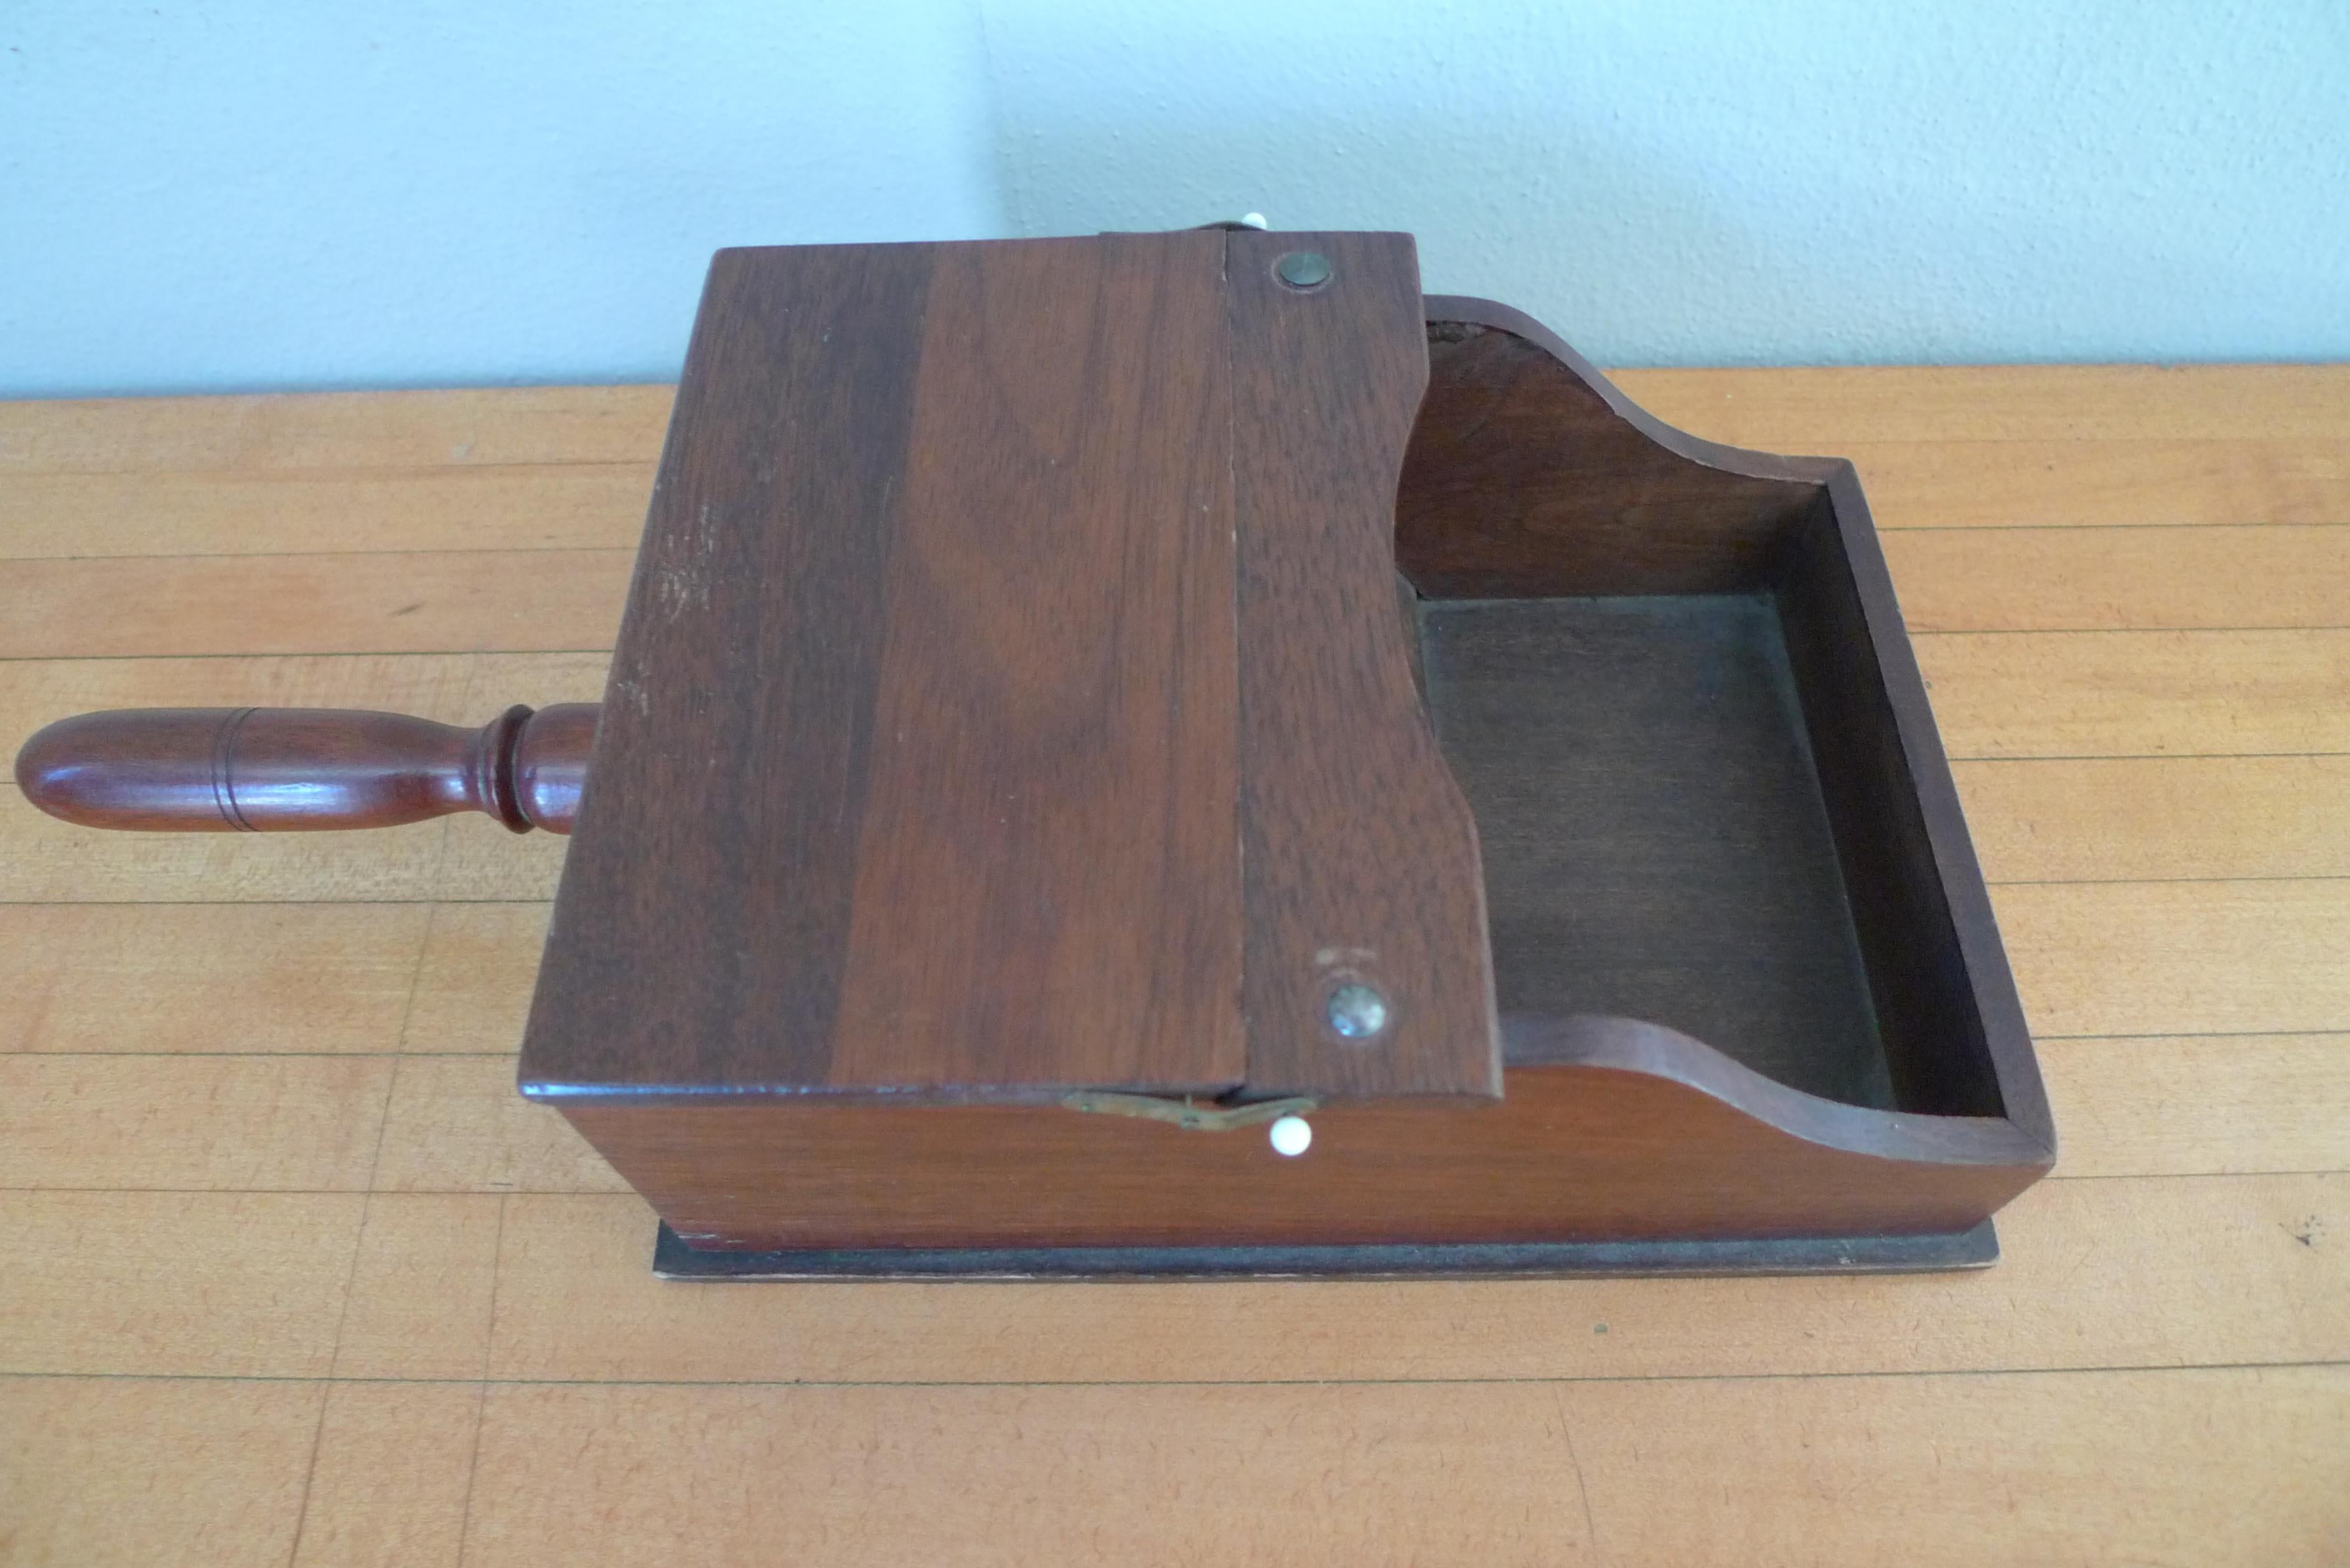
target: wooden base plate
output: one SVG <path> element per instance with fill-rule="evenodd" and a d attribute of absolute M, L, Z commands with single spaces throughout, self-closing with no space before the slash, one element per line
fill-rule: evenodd
<path fill-rule="evenodd" d="M 1806 1238 L 1430 1245 L 1176 1247 L 1082 1247 L 1021 1249 L 820 1249 L 741 1252 L 691 1249 L 665 1222 L 659 1230 L 652 1266 L 658 1278 L 683 1281 L 830 1280 L 1187 1280 L 1292 1278 L 1363 1279 L 1854 1274 L 1939 1272 L 1986 1268 L 1999 1257 L 1992 1221 L 1986 1220 L 1965 1231 L 1935 1234 Z"/>

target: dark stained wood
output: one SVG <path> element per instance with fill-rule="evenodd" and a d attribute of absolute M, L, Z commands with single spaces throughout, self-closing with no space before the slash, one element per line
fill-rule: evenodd
<path fill-rule="evenodd" d="M 1414 687 L 1409 646 L 1395 607 L 1393 529 L 1396 482 L 1427 372 L 1415 249 L 1404 234 L 1266 234 L 1230 233 L 1234 501 L 1239 528 L 1243 821 L 1247 906 L 1245 1006 L 1250 1030 L 1248 1085 L 1253 1094 L 1491 1096 L 1499 1092 L 1499 1061 L 1475 824 L 1439 750 Z M 1354 981 L 1372 985 L 1390 1010 L 1387 1029 L 1365 1041 L 1340 1037 L 1325 1014 L 1331 992 Z M 1275 276 L 1281 256 L 1303 251 L 1327 258 L 1329 281 L 1301 291 Z"/>
<path fill-rule="evenodd" d="M 2054 1133 L 2026 1025 L 1947 762 L 1856 475 L 1840 463 L 1785 558 L 1777 597 L 1868 971 L 1898 1104 L 1936 1115 L 2004 1116 L 2054 1149 Z"/>
<path fill-rule="evenodd" d="M 511 764 L 515 791 L 524 813 L 533 824 L 566 835 L 571 831 L 589 765 L 600 710 L 598 703 L 560 704 L 537 711 L 517 733 Z"/>
<path fill-rule="evenodd" d="M 818 247 L 723 253 L 712 268 L 617 652 L 594 770 L 559 898 L 525 1054 L 526 1083 L 550 1088 L 688 1085 L 716 1091 L 959 1090 L 1014 1096 L 1074 1084 L 1216 1093 L 1243 1079 L 1229 405 L 1224 377 L 1222 234 L 939 246 Z"/>
<path fill-rule="evenodd" d="M 1315 1113 L 1314 1147 L 1296 1159 L 1274 1154 L 1262 1127 L 1211 1133 L 1046 1106 L 823 1105 L 781 1100 L 624 1106 L 588 1101 L 566 1106 L 574 1122 L 689 1242 L 701 1247 L 1184 1245 L 1517 1241 L 1934 1232 L 1963 1230 L 1988 1215 L 2045 1169 L 2045 1150 L 1999 1118 L 1916 1118 L 1819 1100 L 1764 1079 L 1676 1032 L 1622 1019 L 1512 1020 L 1504 1096 L 1474 1107 L 1368 1099 Z"/>
<path fill-rule="evenodd" d="M 682 377 L 612 670 L 599 736 L 524 1044 L 525 1077 L 579 1085 L 642 1083 L 802 1085 L 825 1082 L 853 887 L 871 714 L 870 672 L 884 629 L 884 566 L 911 416 L 931 246 L 818 247 L 797 254 L 790 289 L 763 287 L 773 253 L 723 251 L 713 262 Z"/>
<path fill-rule="evenodd" d="M 376 711 L 256 708 L 120 710 L 78 715 L 51 724 L 29 738 L 16 758 L 16 779 L 29 803 L 54 815 L 86 826 L 147 831 L 300 831 L 394 826 L 471 810 L 498 817 L 515 831 L 569 832 L 597 719 L 594 704 L 568 704 L 536 711 L 518 705 L 478 730 Z"/>
<path fill-rule="evenodd" d="M 894 531 L 851 921 L 829 1078 L 833 1086 L 1139 1083 L 1213 1092 L 1238 1084 L 1250 1068 L 1237 1002 L 1242 959 L 1234 796 L 1236 701 L 1229 404 L 1221 340 L 1221 237 L 1206 234 L 940 247 L 929 287 L 922 363 Z"/>
<path fill-rule="evenodd" d="M 1492 302 L 1444 296 L 1428 300 L 1432 376 L 1399 500 L 1398 564 L 1420 587 L 1424 626 L 1473 625 L 1444 602 L 1460 597 L 1555 599 L 1555 619 L 1664 613 L 1677 601 L 1695 629 L 1722 591 L 1767 594 L 1790 676 L 1814 809 L 1778 791 L 1786 812 L 1772 840 L 1783 855 L 1824 809 L 1840 874 L 1843 916 L 1818 906 L 1801 917 L 1807 941 L 1858 940 L 1876 1035 L 1873 1052 L 1855 1056 L 1850 1031 L 1814 1035 L 1698 1033 L 1788 1081 L 1930 1115 L 2002 1117 L 2049 1151 L 2054 1137 L 2028 1034 L 1945 759 L 1856 477 L 1848 462 L 1741 452 L 1674 431 L 1638 409 L 1540 323 Z M 1707 732 L 1729 717 L 1730 671 L 1678 692 L 1660 685 L 1668 660 L 1611 669 L 1590 643 L 1554 647 L 1547 671 L 1513 667 L 1527 716 L 1522 759 L 1486 719 L 1476 745 L 1440 692 L 1440 659 L 1431 655 L 1431 703 L 1490 836 L 1498 824 L 1572 805 L 1607 821 L 1626 742 L 1666 767 L 1645 804 L 1627 787 L 1612 813 L 1624 825 L 1670 812 L 1675 796 L 1704 807 L 1685 821 L 1711 842 L 1674 846 L 1595 829 L 1592 851 L 1621 861 L 1656 856 L 1648 900 L 1670 901 L 1669 867 L 1719 854 L 1722 864 L 1681 886 L 1694 904 L 1711 878 L 1720 907 L 1689 911 L 1683 941 L 1744 928 L 1738 958 L 1765 957 L 1801 878 L 1742 887 L 1733 867 L 1753 865 L 1761 839 L 1738 847 L 1743 812 L 1698 776 Z M 1555 1007 L 1621 1006 L 1648 982 L 1648 1015 L 1675 1023 L 1731 1002 L 1740 968 L 1686 956 L 1681 976 L 1707 996 L 1672 1002 L 1674 959 L 1642 976 L 1637 954 L 1677 951 L 1664 929 L 1626 949 L 1615 996 L 1590 994 L 1602 977 L 1546 971 L 1544 943 L 1510 940 L 1513 927 L 1550 936 L 1583 929 L 1568 900 L 1585 865 L 1545 877 L 1541 836 L 1501 828 L 1505 844 L 1488 844 L 1489 881 L 1510 899 L 1493 920 L 1504 1006 L 1522 992 Z M 1596 706 L 1617 710 L 1594 741 L 1615 751 L 1586 794 L 1541 738 Z M 1722 746 L 1719 785 L 1759 806 L 1774 775 L 1749 749 Z M 1601 906 L 1634 922 L 1644 897 L 1615 887 Z M 1547 856 L 1575 861 L 1580 828 L 1560 827 Z M 1623 595 L 1688 596 L 1643 611 L 1609 599 Z M 1838 1064 L 1857 1061 L 1864 1076 L 1837 1089 Z M 1779 654 L 1740 660 L 1751 675 Z M 1782 971 L 1794 997 L 1801 967 Z M 1800 1025 L 1802 1004 L 1776 1015 Z"/>
<path fill-rule="evenodd" d="M 1485 856 L 1492 950 L 1501 1008 L 1505 1015 L 1620 1014 L 1673 1027 L 1781 1083 L 1833 1099 L 1889 1106 L 1886 1064 L 1837 857 L 1773 604 L 1763 595 L 1430 601 L 1425 619 L 1430 702 L 1448 757 L 1476 813 Z"/>
<path fill-rule="evenodd" d="M 1752 592 L 1766 587 L 1787 527 L 1805 514 L 1826 474 L 1824 462 L 1736 452 L 1668 429 L 1624 399 L 1600 374 L 1529 317 L 1490 301 L 1436 296 L 1425 300 L 1431 371 L 1395 501 L 1398 567 L 1430 598 Z"/>

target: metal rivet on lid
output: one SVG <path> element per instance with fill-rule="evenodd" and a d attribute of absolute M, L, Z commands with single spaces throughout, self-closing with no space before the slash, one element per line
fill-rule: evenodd
<path fill-rule="evenodd" d="M 1327 282 L 1332 275 L 1332 267 L 1326 257 L 1318 253 L 1307 251 L 1285 254 L 1276 264 L 1275 273 L 1282 282 L 1300 290 L 1315 288 Z"/>
<path fill-rule="evenodd" d="M 1384 996 L 1368 985 L 1351 981 L 1336 989 L 1328 998 L 1325 1012 L 1333 1030 L 1344 1038 L 1357 1040 L 1367 1039 L 1380 1033 L 1388 1023 L 1388 1009 Z"/>

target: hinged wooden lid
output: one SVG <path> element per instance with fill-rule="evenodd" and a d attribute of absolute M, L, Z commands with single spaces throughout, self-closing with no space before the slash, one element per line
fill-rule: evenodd
<path fill-rule="evenodd" d="M 1041 241 L 730 250 L 714 260 L 680 389 L 525 1045 L 523 1082 L 537 1094 L 906 1094 L 1026 1100 L 1083 1087 L 1204 1096 L 1494 1096 L 1500 1073 L 1475 829 L 1418 702 L 1392 583 L 1395 483 L 1428 369 L 1415 260 L 1409 236 L 1208 231 Z M 1284 256 L 1322 257 L 1326 280 L 1284 281 Z"/>

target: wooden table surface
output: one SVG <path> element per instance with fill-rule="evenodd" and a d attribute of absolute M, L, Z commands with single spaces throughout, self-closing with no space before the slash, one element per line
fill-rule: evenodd
<path fill-rule="evenodd" d="M 1773 451 L 1848 453 L 1862 465 L 2034 1028 L 2064 1141 L 2057 1171 L 2001 1217 L 2004 1262 L 1976 1276 L 1750 1281 L 1155 1285 L 671 1285 L 647 1273 L 652 1217 L 557 1120 L 513 1094 L 515 1048 L 563 843 L 470 817 L 369 836 L 156 836 L 78 833 L 0 800 L 0 1560 L 14 1563 L 2340 1563 L 2350 1560 L 2350 368 L 1645 372 L 1621 379 L 1653 410 L 1702 435 Z M 597 698 L 670 400 L 665 388 L 0 404 L 0 737 L 88 707 L 254 702 L 374 706 L 477 723 L 507 704 Z"/>

